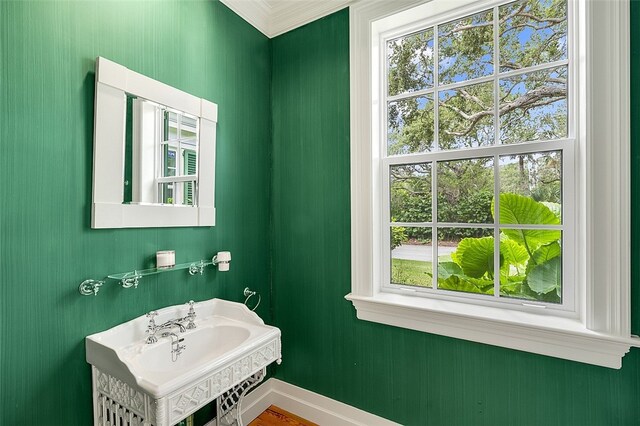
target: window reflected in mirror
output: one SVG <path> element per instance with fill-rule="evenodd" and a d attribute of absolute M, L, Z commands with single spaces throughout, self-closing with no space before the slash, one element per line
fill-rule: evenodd
<path fill-rule="evenodd" d="M 124 197 L 123 204 L 159 204 L 197 206 L 198 174 L 198 132 L 199 119 L 191 115 L 127 93 L 127 110 L 125 134 L 125 158 Z"/>

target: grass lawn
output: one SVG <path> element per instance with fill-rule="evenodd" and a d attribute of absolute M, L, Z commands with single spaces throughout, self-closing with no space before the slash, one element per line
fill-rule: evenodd
<path fill-rule="evenodd" d="M 392 259 L 391 282 L 398 284 L 403 284 L 430 287 L 432 286 L 432 275 L 433 271 L 432 262 L 400 259 Z M 448 255 L 438 257 L 440 262 L 450 262 L 452 258 Z"/>

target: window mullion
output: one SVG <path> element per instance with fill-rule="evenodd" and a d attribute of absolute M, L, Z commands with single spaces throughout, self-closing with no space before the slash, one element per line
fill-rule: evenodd
<path fill-rule="evenodd" d="M 183 117 L 180 113 L 177 116 L 177 137 L 178 143 L 176 157 L 176 175 L 180 176 L 184 174 L 183 168 L 182 157 L 182 125 Z"/>
<path fill-rule="evenodd" d="M 433 221 L 431 241 L 432 239 L 432 288 L 437 290 L 438 282 L 438 237 L 437 216 L 438 212 L 437 179 L 438 172 L 437 167 L 437 162 L 433 161 L 431 166 L 432 174 L 432 223 Z M 438 89 L 439 81 L 439 29 L 438 25 L 434 25 L 434 29 L 433 72 L 434 90 L 433 94 L 434 116 L 434 129 L 433 133 L 434 143 L 434 150 L 439 152 L 439 93 Z"/>
<path fill-rule="evenodd" d="M 498 76 L 500 69 L 499 34 L 499 9 L 497 5 L 493 9 L 493 59 L 494 63 L 493 76 L 494 114 L 494 145 L 500 144 L 500 130 L 499 107 L 500 97 Z M 496 153 L 494 156 L 494 297 L 500 298 L 500 239 L 499 216 L 500 208 L 499 195 L 500 191 L 499 172 L 499 157 Z"/>
<path fill-rule="evenodd" d="M 499 20 L 498 18 L 499 10 L 497 6 L 493 10 L 493 23 L 494 27 L 493 36 L 494 50 L 493 54 L 494 68 L 493 77 L 494 85 L 493 89 L 494 95 L 494 144 L 497 145 L 500 143 L 499 115 L 499 103 L 500 99 L 499 84 L 499 80 L 498 78 L 500 65 L 499 60 Z"/>
<path fill-rule="evenodd" d="M 573 144 L 575 139 L 557 139 L 546 141 L 534 141 L 522 143 L 497 145 L 468 148 L 457 150 L 445 150 L 437 152 L 427 152 L 399 155 L 395 155 L 385 158 L 386 164 L 393 165 L 427 162 L 436 160 L 441 161 L 467 159 L 497 155 L 515 155 L 523 153 L 562 150 L 569 144 Z"/>
<path fill-rule="evenodd" d="M 494 297 L 498 298 L 500 295 L 500 226 L 499 228 L 500 220 L 500 202 L 499 195 L 500 191 L 499 170 L 499 156 L 495 154 L 494 159 Z"/>
<path fill-rule="evenodd" d="M 401 100 L 428 95 L 434 93 L 436 89 L 430 88 L 403 93 L 391 96 L 387 95 L 387 102 L 391 102 Z M 388 83 L 384 86 L 388 87 Z"/>
<path fill-rule="evenodd" d="M 432 242 L 432 288 L 437 290 L 438 264 L 438 246 L 437 207 L 437 162 L 433 161 L 431 164 L 432 176 L 431 180 L 432 186 L 432 224 L 432 234 L 431 238 Z"/>
<path fill-rule="evenodd" d="M 434 84 L 434 89 L 433 94 L 434 98 L 433 102 L 434 106 L 434 150 L 439 152 L 439 93 L 438 89 L 439 81 L 439 48 L 438 25 L 434 25 L 434 45 L 433 56 L 434 78 L 433 76 Z"/>

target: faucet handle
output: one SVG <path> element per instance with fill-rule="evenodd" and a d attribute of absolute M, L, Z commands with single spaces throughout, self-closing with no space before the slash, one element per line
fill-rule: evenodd
<path fill-rule="evenodd" d="M 148 328 L 156 327 L 155 326 L 155 318 L 158 314 L 157 311 L 151 311 L 145 315 L 147 316 L 145 317 L 149 318 L 149 324 Z"/>

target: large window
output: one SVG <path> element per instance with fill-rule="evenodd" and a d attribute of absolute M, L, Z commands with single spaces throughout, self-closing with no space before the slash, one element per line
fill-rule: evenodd
<path fill-rule="evenodd" d="M 474 302 L 494 301 L 570 310 L 574 307 L 574 276 L 570 268 L 575 246 L 571 230 L 573 193 L 573 151 L 576 111 L 571 105 L 574 46 L 569 16 L 573 11 L 565 0 L 522 0 L 477 10 L 448 20 L 435 19 L 417 31 L 402 33 L 402 27 L 382 35 L 382 81 L 384 89 L 380 121 L 387 124 L 381 138 L 384 222 L 388 222 L 382 257 L 388 259 L 384 274 L 384 288 L 390 291 L 412 290 L 438 295 L 473 297 Z"/>
<path fill-rule="evenodd" d="M 628 1 L 607 2 L 580 0 L 399 0 L 392 2 L 360 2 L 351 6 L 350 35 L 351 65 L 351 190 L 352 292 L 345 297 L 352 302 L 360 319 L 620 369 L 622 356 L 639 341 L 630 334 L 629 257 L 629 86 Z"/>

